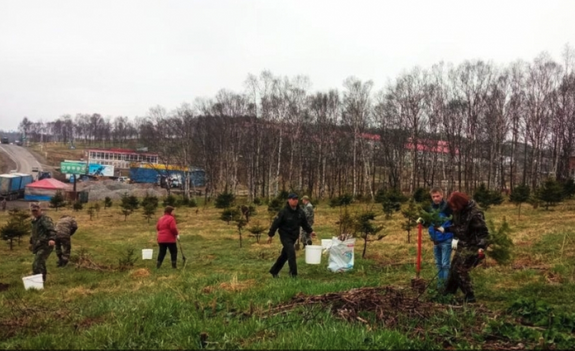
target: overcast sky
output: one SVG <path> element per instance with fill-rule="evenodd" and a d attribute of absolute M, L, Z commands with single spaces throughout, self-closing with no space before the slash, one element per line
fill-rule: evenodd
<path fill-rule="evenodd" d="M 424 69 L 442 60 L 456 64 L 468 59 L 481 59 L 504 65 L 520 58 L 529 62 L 544 50 L 558 61 L 566 43 L 575 44 L 575 1 L 456 0 L 450 1 L 357 1 L 309 1 L 175 0 L 170 1 L 116 0 L 112 1 L 0 0 L 0 129 L 15 129 L 24 115 L 34 121 L 55 119 L 64 114 L 99 113 L 104 116 L 144 116 L 150 107 L 160 105 L 170 110 L 197 97 L 213 97 L 221 87 L 241 92 L 248 73 L 258 74 L 267 68 L 275 75 L 292 76 L 300 74 L 309 76 L 314 90 L 341 89 L 344 78 L 353 75 L 363 80 L 373 79 L 377 90 L 403 71 L 418 65 Z"/>

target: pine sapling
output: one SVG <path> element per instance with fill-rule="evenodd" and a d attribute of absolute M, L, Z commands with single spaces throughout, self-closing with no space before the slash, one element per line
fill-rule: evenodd
<path fill-rule="evenodd" d="M 90 217 L 90 221 L 93 220 L 93 217 L 95 213 L 95 211 L 93 207 L 89 207 L 87 211 L 87 213 L 88 213 Z"/>
<path fill-rule="evenodd" d="M 419 209 L 415 202 L 415 198 L 411 198 L 409 202 L 407 208 L 401 211 L 402 215 L 404 216 L 405 220 L 402 224 L 402 229 L 406 230 L 407 232 L 408 243 L 410 243 L 410 237 L 411 237 L 410 233 L 413 228 L 417 225 L 417 220 L 419 216 Z"/>
<path fill-rule="evenodd" d="M 512 251 L 513 243 L 509 235 L 511 230 L 505 217 L 503 217 L 503 221 L 498 229 L 492 220 L 489 220 L 488 225 L 489 230 L 488 243 L 489 245 L 487 251 L 488 256 L 494 259 L 498 264 L 503 265 L 508 264 L 512 258 Z"/>
<path fill-rule="evenodd" d="M 252 222 L 251 227 L 248 228 L 248 231 L 254 235 L 256 237 L 257 243 L 259 243 L 261 235 L 265 230 L 265 228 L 261 226 L 259 222 L 255 221 L 256 222 Z"/>
<path fill-rule="evenodd" d="M 113 203 L 110 197 L 105 197 L 104 202 L 104 206 L 105 210 L 106 208 L 110 208 L 111 207 Z"/>
<path fill-rule="evenodd" d="M 510 195 L 510 201 L 515 204 L 518 208 L 518 219 L 520 219 L 521 205 L 521 204 L 529 201 L 530 195 L 530 187 L 527 185 L 517 185 L 512 191 Z"/>
<path fill-rule="evenodd" d="M 55 195 L 50 199 L 50 206 L 56 209 L 57 212 L 60 207 L 64 207 L 66 203 L 63 195 L 61 191 L 57 191 Z"/>
<path fill-rule="evenodd" d="M 246 220 L 240 217 L 241 218 L 236 219 L 237 228 L 238 228 L 239 237 L 240 249 L 242 246 L 242 229 L 246 226 L 247 222 Z"/>
<path fill-rule="evenodd" d="M 362 256 L 362 258 L 365 258 L 367 247 L 368 241 L 380 240 L 384 238 L 387 234 L 377 234 L 383 229 L 383 225 L 375 226 L 372 222 L 375 218 L 375 213 L 367 211 L 357 215 L 355 221 L 355 234 L 359 233 L 360 237 L 364 239 L 364 246 Z M 369 239 L 369 235 L 373 236 L 377 235 L 377 239 Z"/>
<path fill-rule="evenodd" d="M 17 238 L 20 243 L 20 238 L 30 234 L 30 216 L 28 212 L 22 210 L 14 209 L 9 211 L 9 217 L 8 221 L 0 230 L 0 234 L 2 237 L 2 239 L 8 241 L 10 250 L 13 250 L 13 240 Z"/>
<path fill-rule="evenodd" d="M 452 216 L 446 217 L 442 216 L 441 213 L 440 209 L 432 209 L 431 212 L 427 212 L 427 211 L 422 209 L 420 212 L 420 216 L 426 226 L 438 227 L 442 225 L 444 222 L 452 219 Z"/>
<path fill-rule="evenodd" d="M 155 214 L 157 206 L 152 203 L 146 203 L 146 204 L 143 208 L 143 214 L 144 218 L 146 218 L 148 225 L 150 220 Z"/>

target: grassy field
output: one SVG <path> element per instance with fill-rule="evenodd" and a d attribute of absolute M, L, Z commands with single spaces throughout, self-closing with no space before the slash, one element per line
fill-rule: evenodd
<path fill-rule="evenodd" d="M 387 222 L 377 205 L 378 221 L 389 235 L 380 241 L 369 243 L 366 259 L 361 258 L 362 240 L 356 242 L 355 268 L 350 272 L 334 274 L 327 270 L 327 257 L 323 256 L 321 265 L 306 265 L 303 251 L 298 252 L 299 279 L 289 279 L 286 266 L 277 280 L 267 273 L 282 248 L 277 234 L 271 246 L 245 234 L 241 249 L 236 227 L 218 219 L 221 211 L 210 205 L 176 210 L 187 262 L 183 267 L 180 253 L 178 270 L 169 267 L 169 254 L 160 270 L 155 268 L 157 249 L 155 237 L 155 217 L 148 225 L 139 210 L 125 220 L 117 205 L 102 211 L 91 221 L 85 209 L 79 212 L 65 210 L 47 212 L 55 219 L 68 212 L 77 217 L 80 229 L 73 237 L 73 256 L 77 263 L 57 269 L 55 253 L 49 258 L 47 282 L 43 291 L 24 291 L 21 277 L 31 274 L 32 256 L 27 249 L 26 239 L 11 252 L 5 243 L 1 248 L 0 281 L 11 286 L 0 294 L 0 349 L 430 349 L 518 347 L 535 348 L 573 348 L 575 321 L 575 241 L 573 233 L 575 203 L 567 202 L 549 211 L 523 206 L 521 220 L 517 219 L 516 208 L 509 203 L 490 209 L 485 215 L 499 224 L 505 216 L 513 229 L 514 263 L 504 267 L 489 261 L 472 272 L 479 304 L 461 306 L 441 300 L 432 287 L 420 297 L 421 305 L 410 312 L 398 299 L 395 306 L 378 312 L 386 322 L 377 319 L 377 313 L 364 311 L 350 321 L 331 311 L 328 304 L 303 304 L 281 308 L 299 296 L 344 292 L 354 288 L 389 287 L 403 298 L 414 300 L 409 281 L 415 276 L 415 239 L 408 245 L 406 232 L 399 229 L 402 218 L 398 212 Z M 317 242 L 336 233 L 339 210 L 321 202 L 316 211 Z M 422 277 L 429 281 L 435 274 L 431 244 L 424 233 Z M 132 267 L 120 271 L 118 262 L 133 248 L 138 259 Z M 267 227 L 270 219 L 265 206 L 259 206 L 253 220 Z M 154 248 L 154 260 L 140 260 L 143 248 Z M 360 290 L 367 300 L 375 301 L 369 290 Z M 350 211 L 355 212 L 366 205 L 353 205 Z M 0 223 L 5 223 L 7 214 L 1 213 Z"/>

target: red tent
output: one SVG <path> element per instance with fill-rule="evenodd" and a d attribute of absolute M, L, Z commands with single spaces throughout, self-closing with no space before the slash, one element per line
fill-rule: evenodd
<path fill-rule="evenodd" d="M 42 201 L 49 201 L 55 195 L 57 191 L 61 191 L 64 194 L 71 186 L 52 178 L 48 178 L 39 181 L 28 184 L 25 188 L 25 200 Z"/>
<path fill-rule="evenodd" d="M 47 178 L 39 181 L 28 184 L 27 187 L 34 188 L 51 189 L 55 189 L 64 190 L 69 188 L 69 185 L 55 179 L 51 178 Z"/>

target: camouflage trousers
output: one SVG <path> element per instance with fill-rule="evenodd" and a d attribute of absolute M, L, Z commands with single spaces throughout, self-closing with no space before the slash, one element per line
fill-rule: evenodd
<path fill-rule="evenodd" d="M 451 264 L 449 275 L 445 287 L 445 294 L 455 294 L 459 288 L 466 295 L 473 294 L 473 286 L 469 272 L 482 261 L 478 257 L 477 250 L 461 249 L 463 250 L 457 250 Z"/>
<path fill-rule="evenodd" d="M 64 236 L 58 235 L 56 238 L 56 253 L 59 259 L 59 265 L 63 265 L 67 264 L 70 258 L 71 248 L 71 237 L 69 236 Z"/>
<path fill-rule="evenodd" d="M 46 266 L 46 262 L 53 250 L 54 247 L 46 246 L 40 248 L 36 251 L 34 255 L 34 259 L 32 268 L 33 270 L 33 274 L 43 274 L 43 280 L 46 281 L 46 277 L 47 271 Z"/>

